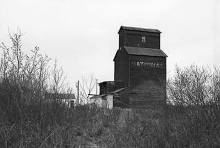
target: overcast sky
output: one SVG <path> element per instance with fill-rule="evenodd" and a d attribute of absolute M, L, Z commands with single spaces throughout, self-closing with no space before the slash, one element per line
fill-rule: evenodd
<path fill-rule="evenodd" d="M 121 25 L 125 26 L 158 29 L 162 32 L 161 37 L 161 49 L 168 55 L 167 62 L 167 69 L 168 75 L 173 73 L 175 64 L 182 66 L 187 66 L 192 64 L 203 65 L 216 65 L 220 67 L 220 0 L 128 0 L 0 0 L 0 42 L 3 42 L 10 46 L 8 35 L 8 29 L 12 32 L 16 32 L 18 26 L 24 34 L 22 41 L 24 51 L 28 51 L 32 49 L 36 46 L 40 46 L 40 52 L 47 55 L 52 58 L 57 58 L 59 65 L 63 67 L 70 83 L 74 87 L 77 80 L 83 76 L 87 77 L 91 74 L 95 75 L 99 82 L 103 81 L 114 80 L 114 64 L 113 59 L 118 47 L 118 31 Z"/>

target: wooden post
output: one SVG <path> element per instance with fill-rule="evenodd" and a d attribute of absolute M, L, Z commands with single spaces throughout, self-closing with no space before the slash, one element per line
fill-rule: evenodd
<path fill-rule="evenodd" d="M 78 80 L 76 85 L 77 89 L 77 98 L 76 105 L 80 104 L 79 103 L 79 80 Z"/>
<path fill-rule="evenodd" d="M 97 94 L 97 89 L 98 79 L 96 79 L 96 96 Z"/>

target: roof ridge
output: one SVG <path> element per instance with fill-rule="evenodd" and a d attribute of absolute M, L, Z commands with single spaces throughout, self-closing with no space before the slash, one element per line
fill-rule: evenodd
<path fill-rule="evenodd" d="M 148 48 L 132 47 L 130 47 L 124 46 L 125 51 L 129 54 L 132 55 L 141 55 L 152 56 L 167 57 L 167 55 L 163 52 L 164 51 L 160 49 Z"/>
<path fill-rule="evenodd" d="M 125 26 L 121 26 L 118 33 L 119 33 L 121 29 L 128 30 L 137 31 L 148 32 L 161 33 L 161 31 L 157 29 L 146 28 L 134 27 Z"/>
<path fill-rule="evenodd" d="M 133 48 L 146 49 L 158 50 L 162 50 L 159 48 L 155 48 L 143 47 L 138 47 L 128 46 L 124 46 L 122 47 L 129 48 Z"/>

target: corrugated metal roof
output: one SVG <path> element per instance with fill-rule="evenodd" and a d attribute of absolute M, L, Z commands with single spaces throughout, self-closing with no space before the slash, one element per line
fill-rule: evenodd
<path fill-rule="evenodd" d="M 149 32 L 157 33 L 161 33 L 158 29 L 154 29 L 142 28 L 133 27 L 121 26 L 118 33 L 119 33 L 121 29 L 135 31 Z"/>
<path fill-rule="evenodd" d="M 143 55 L 152 56 L 167 57 L 167 55 L 160 49 L 143 48 L 137 47 L 124 47 L 124 48 L 127 52 L 128 54 L 133 55 Z"/>

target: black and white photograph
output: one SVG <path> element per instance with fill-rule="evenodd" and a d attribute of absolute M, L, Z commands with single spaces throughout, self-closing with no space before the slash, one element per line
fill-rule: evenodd
<path fill-rule="evenodd" d="M 95 0 L 0 0 L 0 148 L 220 148 L 220 0 Z"/>

